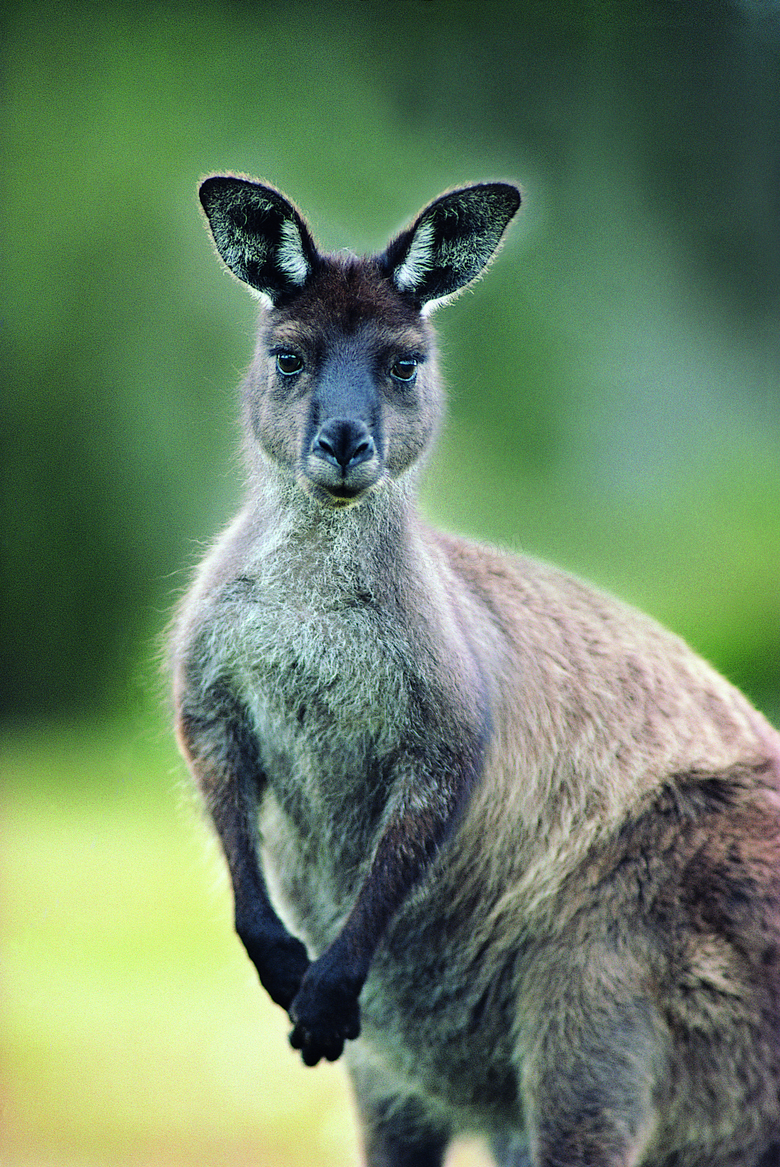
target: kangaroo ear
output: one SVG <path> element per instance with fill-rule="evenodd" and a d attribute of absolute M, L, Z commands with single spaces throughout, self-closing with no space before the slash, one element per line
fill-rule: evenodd
<path fill-rule="evenodd" d="M 231 176 L 212 176 L 201 184 L 199 194 L 218 252 L 230 270 L 241 280 L 276 306 L 288 301 L 306 285 L 319 261 L 318 252 L 307 227 L 297 210 L 285 197 L 271 187 Z"/>
<path fill-rule="evenodd" d="M 519 189 L 509 184 L 491 183 L 471 186 L 453 191 L 436 199 L 420 213 L 410 228 L 393 240 L 378 261 L 401 292 L 410 295 L 420 308 L 428 306 L 427 310 L 452 297 L 479 275 L 496 254 L 507 226 L 521 204 Z"/>

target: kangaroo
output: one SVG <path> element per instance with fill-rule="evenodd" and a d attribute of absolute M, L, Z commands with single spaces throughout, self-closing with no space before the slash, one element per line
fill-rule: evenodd
<path fill-rule="evenodd" d="M 552 566 L 432 530 L 415 510 L 415 484 L 443 413 L 431 311 L 474 281 L 497 254 L 521 196 L 513 185 L 483 182 L 435 198 L 378 256 L 323 255 L 296 206 L 273 187 L 235 176 L 211 176 L 199 193 L 219 256 L 261 301 L 257 346 L 242 391 L 248 482 L 244 507 L 208 554 L 178 611 L 171 643 L 178 739 L 221 842 L 233 885 L 236 930 L 269 996 L 290 1015 L 292 1044 L 307 1065 L 343 1056 L 355 1090 L 368 1167 L 439 1167 L 454 1137 L 480 1134 L 503 1167 L 776 1167 L 780 1162 L 780 736 L 743 696 L 676 637 L 644 615 Z"/>

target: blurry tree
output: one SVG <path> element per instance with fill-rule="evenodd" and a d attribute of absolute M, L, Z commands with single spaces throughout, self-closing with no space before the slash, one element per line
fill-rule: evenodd
<path fill-rule="evenodd" d="M 484 177 L 518 177 L 527 189 L 525 216 L 489 281 L 441 315 L 445 367 L 453 387 L 452 419 L 429 477 L 425 502 L 438 521 L 556 558 L 634 599 L 680 630 L 766 706 L 780 709 L 780 8 L 763 0 L 570 0 L 553 6 L 533 0 L 320 0 L 314 20 L 309 2 L 148 3 L 37 0 L 6 5 L 5 169 L 3 471 L 3 707 L 7 715 L 43 716 L 122 700 L 204 540 L 228 518 L 238 495 L 234 389 L 251 348 L 252 302 L 219 271 L 198 220 L 194 188 L 201 173 L 225 167 L 276 181 L 303 206 L 325 246 L 373 249 L 440 188 Z"/>

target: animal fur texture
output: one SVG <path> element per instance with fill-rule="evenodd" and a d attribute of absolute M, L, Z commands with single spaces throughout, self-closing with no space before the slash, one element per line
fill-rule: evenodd
<path fill-rule="evenodd" d="M 354 1084 L 369 1167 L 437 1167 L 458 1134 L 483 1134 L 506 1167 L 776 1167 L 780 1160 L 780 737 L 743 696 L 676 637 L 636 610 L 552 567 L 433 531 L 415 510 L 415 479 L 442 416 L 442 398 L 429 311 L 476 278 L 493 257 L 521 200 L 515 187 L 497 182 L 455 190 L 432 202 L 379 256 L 322 255 L 297 209 L 274 188 L 241 178 L 216 175 L 202 183 L 201 198 L 220 256 L 261 300 L 256 352 L 242 389 L 248 479 L 245 506 L 208 554 L 178 612 L 172 642 L 179 741 L 223 845 L 234 888 L 236 928 L 267 992 L 292 1018 L 291 1040 L 307 1064 L 343 1055 Z"/>

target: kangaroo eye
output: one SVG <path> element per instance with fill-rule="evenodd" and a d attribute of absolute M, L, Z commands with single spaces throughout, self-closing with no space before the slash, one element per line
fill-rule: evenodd
<path fill-rule="evenodd" d="M 293 376 L 301 371 L 303 367 L 303 359 L 295 353 L 288 351 L 277 353 L 276 360 L 277 370 L 284 376 L 288 377 Z"/>
<path fill-rule="evenodd" d="M 391 367 L 391 376 L 398 381 L 408 383 L 415 379 L 417 371 L 418 361 L 413 358 L 396 360 Z"/>

